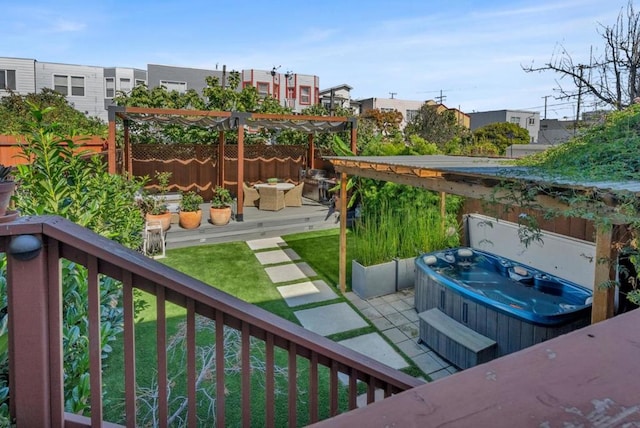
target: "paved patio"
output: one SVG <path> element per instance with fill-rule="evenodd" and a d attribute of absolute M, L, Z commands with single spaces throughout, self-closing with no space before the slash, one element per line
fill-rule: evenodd
<path fill-rule="evenodd" d="M 343 302 L 331 287 L 317 277 L 317 275 L 292 249 L 286 248 L 286 243 L 279 237 L 271 238 L 246 241 L 274 284 L 283 283 L 278 290 L 289 306 L 294 307 L 310 304 L 326 303 L 327 304 L 294 312 L 303 327 L 322 335 L 330 335 L 369 326 L 369 322 L 379 331 L 358 336 L 338 342 L 350 348 L 363 353 L 396 369 L 407 367 L 409 359 L 433 380 L 441 379 L 459 370 L 441 358 L 427 346 L 418 343 L 419 330 L 417 314 L 414 307 L 414 289 L 406 289 L 393 294 L 364 300 L 352 292 L 344 294 L 349 303 Z"/>

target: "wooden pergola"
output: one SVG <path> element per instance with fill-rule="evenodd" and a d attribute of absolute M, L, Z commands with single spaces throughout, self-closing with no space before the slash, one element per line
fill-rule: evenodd
<path fill-rule="evenodd" d="M 180 109 L 164 109 L 154 108 L 109 106 L 108 155 L 109 173 L 116 173 L 116 119 L 122 120 L 124 127 L 124 171 L 130 174 L 132 170 L 131 147 L 129 127 L 132 122 L 166 125 L 168 124 L 200 127 L 219 132 L 218 149 L 218 159 L 224 159 L 225 131 L 238 131 L 237 193 L 237 204 L 236 221 L 243 221 L 244 148 L 245 129 L 292 130 L 308 133 L 308 153 L 309 167 L 314 168 L 314 133 L 332 133 L 350 130 L 350 144 L 352 152 L 356 154 L 357 138 L 357 120 L 352 117 L 293 115 L 235 112 L 211 111 Z M 218 182 L 223 184 L 225 176 L 224 162 L 220 162 L 218 170 Z"/>
<path fill-rule="evenodd" d="M 612 247 L 613 229 L 624 224 L 624 219 L 617 214 L 616 198 L 611 192 L 626 192 L 636 197 L 640 196 L 640 182 L 594 182 L 582 183 L 544 178 L 531 169 L 509 165 L 506 159 L 434 155 L 436 156 L 401 156 L 385 157 L 381 156 L 327 157 L 341 177 L 340 256 L 339 284 L 342 291 L 346 291 L 346 184 L 348 175 L 392 182 L 419 187 L 434 191 L 489 201 L 498 201 L 507 194 L 505 190 L 496 190 L 496 186 L 506 181 L 538 186 L 546 191 L 534 195 L 534 202 L 543 209 L 564 210 L 571 208 L 559 197 L 569 193 L 593 197 L 597 195 L 598 206 L 585 206 L 585 213 L 591 208 L 598 217 L 607 219 L 614 227 L 607 227 L 603 221 L 596 224 L 596 260 L 609 260 L 615 256 Z M 614 278 L 608 263 L 596 263 L 593 292 L 592 323 L 612 317 L 614 313 L 614 288 L 598 286 Z"/>

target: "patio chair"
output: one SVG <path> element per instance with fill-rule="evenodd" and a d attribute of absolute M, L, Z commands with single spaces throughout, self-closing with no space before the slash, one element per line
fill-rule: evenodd
<path fill-rule="evenodd" d="M 301 182 L 293 188 L 285 192 L 284 196 L 285 206 L 288 207 L 302 207 L 302 194 L 303 190 L 304 182 Z"/>
<path fill-rule="evenodd" d="M 267 186 L 260 189 L 259 209 L 264 210 L 277 211 L 285 207 L 284 192 L 274 187 Z"/>
<path fill-rule="evenodd" d="M 258 206 L 258 202 L 260 198 L 260 194 L 257 189 L 250 186 L 243 182 L 243 187 L 244 197 L 243 206 L 248 207 L 254 207 Z"/>

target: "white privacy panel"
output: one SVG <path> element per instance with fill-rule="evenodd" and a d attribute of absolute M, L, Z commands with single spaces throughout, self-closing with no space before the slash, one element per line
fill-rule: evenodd
<path fill-rule="evenodd" d="M 465 215 L 465 221 L 467 228 L 470 247 L 487 251 L 514 260 L 573 282 L 593 290 L 594 285 L 595 255 L 595 244 L 550 232 L 542 231 L 542 242 L 532 242 L 527 248 L 521 242 L 518 236 L 518 225 L 514 223 L 476 214 Z"/>

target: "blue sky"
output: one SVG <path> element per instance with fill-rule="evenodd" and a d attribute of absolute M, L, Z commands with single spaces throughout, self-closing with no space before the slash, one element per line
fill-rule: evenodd
<path fill-rule="evenodd" d="M 321 89 L 345 83 L 353 87 L 353 98 L 389 97 L 392 91 L 397 98 L 416 100 L 434 99 L 443 91 L 446 105 L 468 112 L 504 109 L 526 109 L 544 112 L 544 97 L 548 96 L 547 118 L 573 117 L 576 101 L 555 101 L 558 75 L 551 73 L 524 73 L 522 65 L 543 65 L 562 44 L 578 63 L 587 63 L 591 45 L 597 55 L 604 46 L 598 31 L 601 25 L 612 25 L 628 0 L 540 0 L 535 2 L 486 0 L 346 1 L 174 1 L 44 1 L 32 0 L 22 2 L 3 2 L 0 25 L 3 30 L 1 56 L 32 58 L 41 61 L 90 65 L 146 68 L 148 63 L 201 68 L 264 69 L 281 66 L 280 71 L 319 75 Z M 595 106 L 589 102 L 585 109 Z"/>

